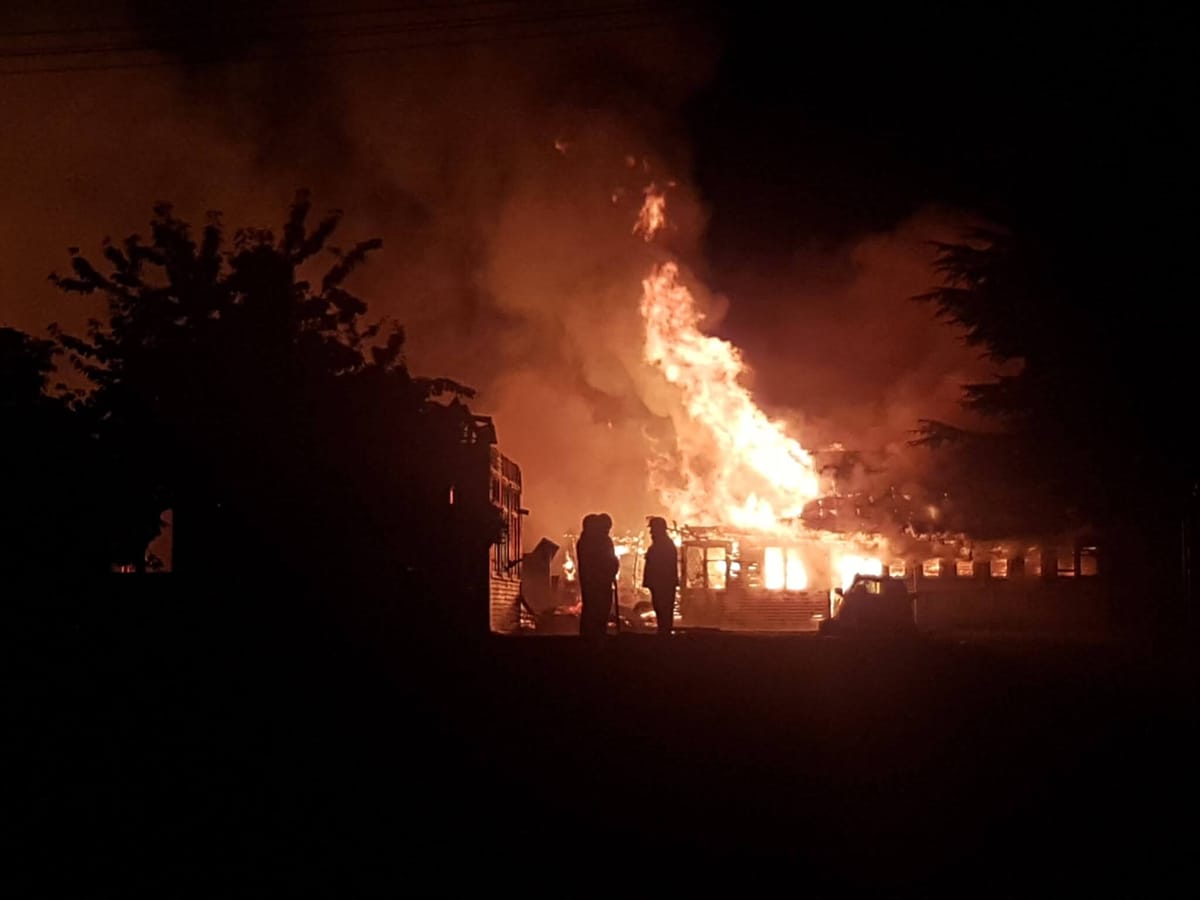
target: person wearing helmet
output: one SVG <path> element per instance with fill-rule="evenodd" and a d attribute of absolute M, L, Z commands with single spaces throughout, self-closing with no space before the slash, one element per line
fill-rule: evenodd
<path fill-rule="evenodd" d="M 665 637 L 672 633 L 676 593 L 679 581 L 677 548 L 668 531 L 667 523 L 662 517 L 654 516 L 649 519 L 651 544 L 646 553 L 644 563 L 643 586 L 650 590 L 657 623 L 657 633 Z"/>

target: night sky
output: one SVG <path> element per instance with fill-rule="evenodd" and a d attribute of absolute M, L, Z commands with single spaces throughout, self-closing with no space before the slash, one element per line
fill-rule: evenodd
<path fill-rule="evenodd" d="M 917 419 L 960 417 L 961 384 L 989 374 L 979 357 L 911 297 L 933 286 L 932 244 L 988 222 L 1014 227 L 1067 263 L 1063 274 L 1095 308 L 1124 302 L 1187 253 L 1177 219 L 1190 88 L 1186 17 L 1048 14 L 784 13 L 768 4 L 648 4 L 614 17 L 603 3 L 401 4 L 401 13 L 349 14 L 388 4 L 213 3 L 201 8 L 132 2 L 106 9 L 62 0 L 0 18 L 6 54 L 54 43 L 136 42 L 142 53 L 3 59 L 0 112 L 10 127 L 0 164 L 10 182 L 0 236 L 0 321 L 39 333 L 51 320 L 78 329 L 93 308 L 57 294 L 45 276 L 66 266 L 68 246 L 96 252 L 101 239 L 144 229 L 152 204 L 167 199 L 194 222 L 216 208 L 230 226 L 276 222 L 297 186 L 311 188 L 318 208 L 343 208 L 348 238 L 379 234 L 385 247 L 355 284 L 373 311 L 406 323 L 414 370 L 458 378 L 481 390 L 476 407 L 497 417 L 502 445 L 527 468 L 533 509 L 556 532 L 583 503 L 640 519 L 649 499 L 630 487 L 644 478 L 643 433 L 658 418 L 638 355 L 637 291 L 648 265 L 665 253 L 686 263 L 713 331 L 743 349 L 757 401 L 789 421 L 807 447 L 836 441 L 892 457 L 902 453 Z M 667 183 L 671 231 L 654 247 L 640 246 L 628 231 L 646 182 Z M 1179 317 L 1162 306 L 1133 324 L 1151 350 Z M 562 466 L 604 466 L 625 493 L 609 496 Z M 521 28 L 465 28 L 463 16 L 533 16 Z M 564 28 L 562 15 L 580 15 L 567 37 L 512 37 L 513 33 Z M 125 29 L 105 37 L 60 30 L 96 26 Z M 423 16 L 438 30 L 395 33 Z M 334 38 L 325 31 L 373 29 L 366 37 Z M 97 65 L 84 73 L 30 70 Z M 538 491 L 553 482 L 563 503 Z"/>
<path fill-rule="evenodd" d="M 721 20 L 726 42 L 713 78 L 692 101 L 688 113 L 696 147 L 696 178 L 714 213 L 704 244 L 718 271 L 733 279 L 739 266 L 777 262 L 803 244 L 836 241 L 866 231 L 888 229 L 920 207 L 931 203 L 969 210 L 1010 226 L 1039 227 L 1058 217 L 1083 225 L 1099 212 L 1123 231 L 1155 224 L 1119 220 L 1163 206 L 1163 182 L 1183 158 L 1191 67 L 1184 18 L 1096 13 L 1057 17 L 1047 12 L 959 14 L 921 18 L 914 13 L 803 17 L 785 27 L 777 14 L 740 5 Z"/>

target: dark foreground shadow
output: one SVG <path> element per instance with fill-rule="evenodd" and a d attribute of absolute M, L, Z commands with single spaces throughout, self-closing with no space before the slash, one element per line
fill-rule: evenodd
<path fill-rule="evenodd" d="M 46 885 L 65 875 L 84 885 L 222 890 L 426 883 L 452 889 L 489 880 L 549 889 L 580 883 L 712 883 L 726 875 L 744 887 L 788 877 L 791 884 L 884 887 L 954 886 L 972 892 L 1094 883 L 1166 884 L 1186 858 L 1185 835 L 1162 810 L 1196 799 L 1187 771 L 1195 748 L 1194 667 L 1174 655 L 1095 644 L 764 638 L 712 634 L 611 640 L 590 649 L 573 640 L 449 639 L 414 633 L 410 622 L 379 612 L 348 627 L 345 617 L 255 603 L 235 590 L 201 596 L 163 581 L 156 590 L 106 587 L 7 615 L 24 639 L 13 651 L 18 699 L 6 724 L 19 760 L 10 780 L 24 863 L 11 874 Z"/>

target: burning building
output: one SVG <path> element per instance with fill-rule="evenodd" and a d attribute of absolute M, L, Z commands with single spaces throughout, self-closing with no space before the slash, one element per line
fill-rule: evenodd
<path fill-rule="evenodd" d="M 993 584 L 1029 585 L 1024 574 L 1035 570 L 1034 559 L 1057 559 L 1050 550 L 1029 551 L 1039 541 L 983 543 L 939 531 L 937 508 L 922 498 L 890 489 L 882 496 L 867 494 L 850 474 L 858 464 L 837 444 L 827 452 L 808 449 L 784 422 L 773 418 L 757 405 L 745 383 L 746 368 L 739 348 L 703 328 L 705 316 L 680 262 L 669 258 L 653 264 L 640 283 L 640 364 L 656 409 L 668 418 L 670 427 L 647 433 L 649 483 L 660 504 L 656 512 L 671 521 L 680 556 L 679 616 L 682 626 L 743 630 L 814 630 L 837 613 L 841 594 L 859 575 L 901 577 L 909 585 L 955 582 L 958 591 L 991 590 Z M 623 613 L 635 617 L 651 605 L 640 587 L 645 535 L 613 536 L 622 565 L 616 592 Z M 649 244 L 667 224 L 665 195 L 650 186 L 633 233 Z M 575 608 L 573 539 L 566 536 L 558 608 Z M 1095 571 L 1094 552 L 1075 547 L 1070 572 L 1055 563 L 1041 563 L 1036 570 L 1065 576 Z"/>
<path fill-rule="evenodd" d="M 805 511 L 830 489 L 814 456 L 778 421 L 772 420 L 754 401 L 743 381 L 745 367 L 739 350 L 729 342 L 702 331 L 703 317 L 678 262 L 671 260 L 655 264 L 641 282 L 640 311 L 644 375 L 667 400 L 660 407 L 670 410 L 670 437 L 650 446 L 649 480 L 680 547 L 681 578 L 678 611 L 683 626 L 761 630 L 812 630 L 833 613 L 834 589 L 848 586 L 856 574 L 882 574 L 890 550 L 880 533 L 848 534 L 805 521 Z M 622 563 L 617 586 L 618 602 L 625 614 L 636 618 L 649 603 L 640 586 L 646 536 L 629 534 L 613 539 Z M 665 194 L 650 186 L 633 233 L 649 244 L 667 223 Z M 558 607 L 568 610 L 577 604 L 573 539 L 566 535 Z"/>
<path fill-rule="evenodd" d="M 811 628 L 831 614 L 832 590 L 849 584 L 855 574 L 880 574 L 887 543 L 879 534 L 846 535 L 812 528 L 802 518 L 807 507 L 823 495 L 822 475 L 815 457 L 756 405 L 742 379 L 745 368 L 740 352 L 730 343 L 700 330 L 703 317 L 675 262 L 656 265 L 643 281 L 640 307 L 645 327 L 644 358 L 678 394 L 680 405 L 673 419 L 674 446 L 659 448 L 650 473 L 663 504 L 676 522 L 681 554 L 681 611 L 684 624 L 710 627 L 789 630 Z M 663 218 L 661 206 L 651 207 L 648 198 L 645 233 Z"/>
<path fill-rule="evenodd" d="M 882 498 L 848 490 L 845 472 L 854 455 L 835 445 L 832 460 L 806 449 L 781 421 L 772 420 L 754 401 L 742 380 L 746 368 L 737 346 L 701 330 L 703 317 L 676 261 L 657 264 L 643 280 L 640 308 L 644 325 L 643 359 L 679 398 L 672 420 L 673 446 L 659 446 L 651 463 L 651 480 L 676 527 L 681 553 L 680 610 L 684 625 L 755 630 L 807 630 L 836 614 L 840 594 L 858 575 L 904 577 L 914 590 L 932 560 L 942 560 L 957 576 L 1018 578 L 1035 563 L 1043 578 L 1096 573 L 1095 550 L 1089 543 L 1058 538 L 1027 549 L 1018 542 L 979 543 L 963 535 L 939 534 L 926 523 L 920 499 L 891 490 Z M 637 231 L 648 240 L 664 225 L 665 213 L 663 198 L 649 190 Z M 1057 562 L 1069 553 L 1070 566 Z"/>

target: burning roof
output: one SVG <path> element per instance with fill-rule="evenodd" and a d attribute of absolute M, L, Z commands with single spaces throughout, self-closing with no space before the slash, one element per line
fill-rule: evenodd
<path fill-rule="evenodd" d="M 661 449 L 650 465 L 652 482 L 664 506 L 694 537 L 698 526 L 709 524 L 709 532 L 770 540 L 760 563 L 765 586 L 804 589 L 818 557 L 827 557 L 830 569 L 878 570 L 882 565 L 877 558 L 862 562 L 887 547 L 879 533 L 859 537 L 833 534 L 831 528 L 815 529 L 803 515 L 823 495 L 818 461 L 780 421 L 772 420 L 755 402 L 743 381 L 745 366 L 737 346 L 701 331 L 703 317 L 674 260 L 655 265 L 642 281 L 641 312 L 644 324 L 643 358 L 678 392 L 679 406 L 674 418 L 674 446 Z M 666 223 L 665 197 L 650 186 L 635 231 L 649 241 Z"/>

